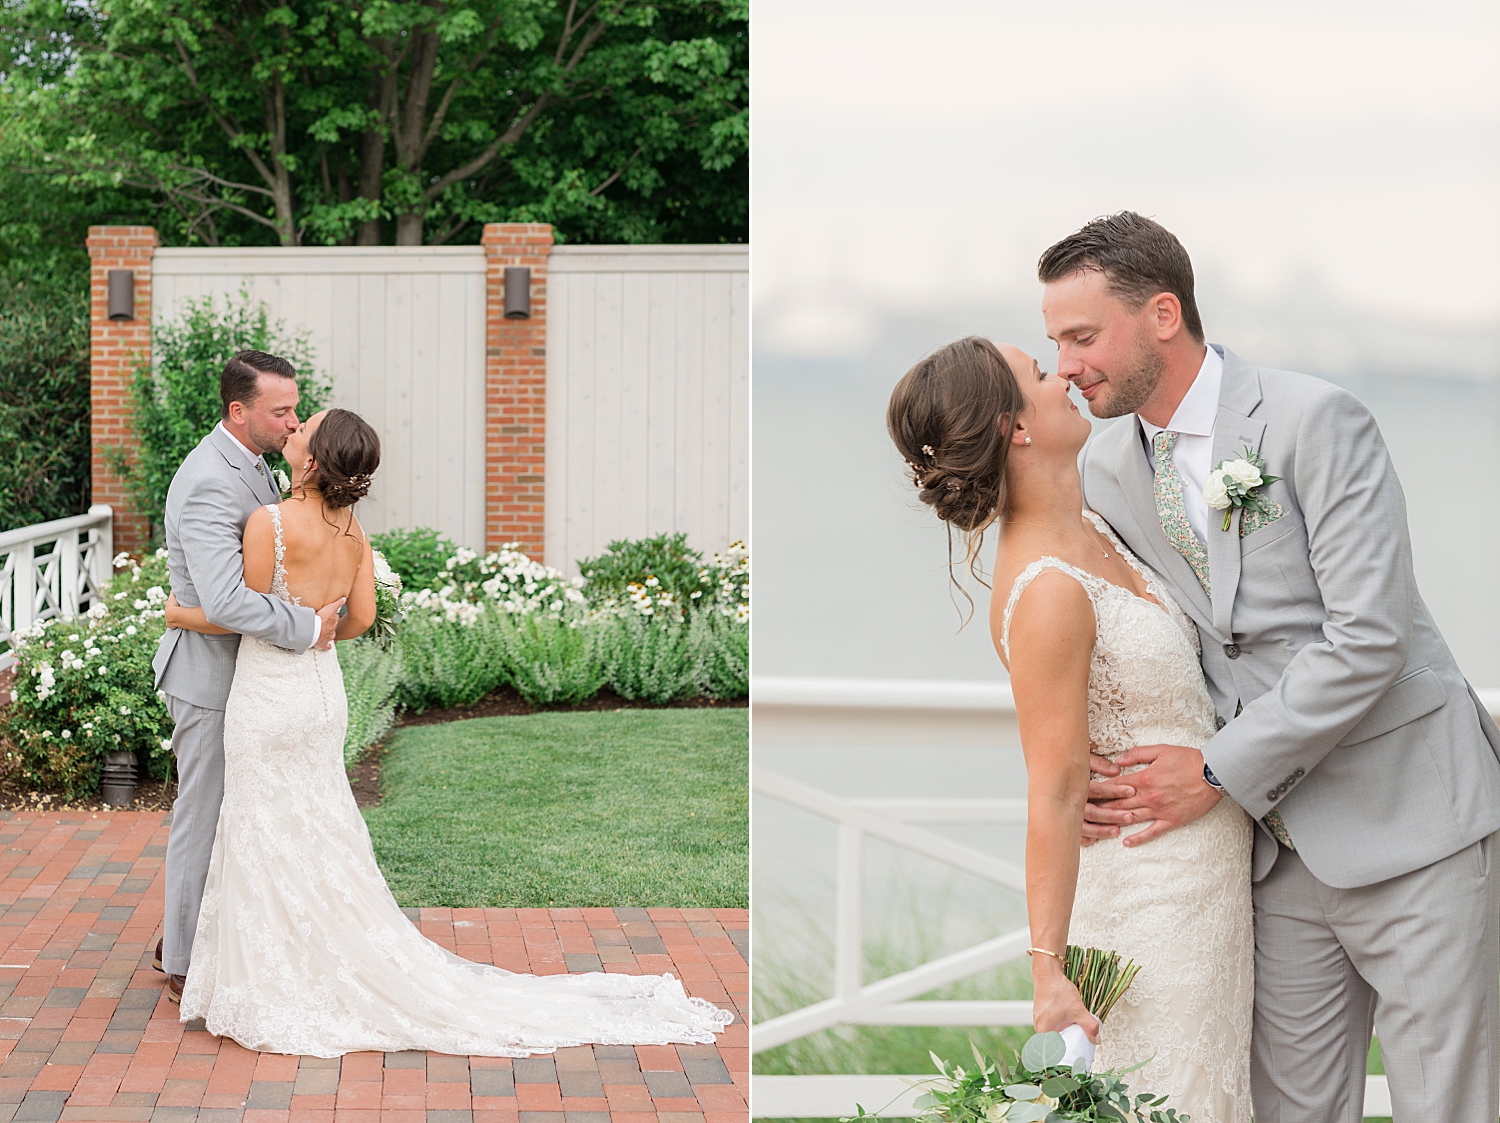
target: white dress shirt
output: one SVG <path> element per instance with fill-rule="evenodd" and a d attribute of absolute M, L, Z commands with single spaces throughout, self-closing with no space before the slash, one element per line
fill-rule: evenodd
<path fill-rule="evenodd" d="M 1165 428 L 1180 434 L 1173 448 L 1172 459 L 1182 479 L 1185 513 L 1191 527 L 1201 542 L 1208 543 L 1208 509 L 1203 489 L 1212 464 L 1213 439 L 1224 368 L 1223 354 L 1213 345 L 1209 345 L 1199 372 Z M 1140 418 L 1145 440 L 1147 458 L 1155 473 L 1154 438 L 1163 429 Z"/>
<path fill-rule="evenodd" d="M 221 419 L 216 428 L 225 434 L 244 455 L 251 467 L 258 475 L 262 474 L 264 462 L 261 454 L 248 448 L 224 426 Z M 266 467 L 262 478 L 268 478 L 269 468 Z"/>

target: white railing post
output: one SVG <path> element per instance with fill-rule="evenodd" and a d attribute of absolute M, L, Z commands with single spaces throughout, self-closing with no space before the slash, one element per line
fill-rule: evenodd
<path fill-rule="evenodd" d="M 112 506 L 105 504 L 95 504 L 90 506 L 88 514 L 101 520 L 97 526 L 90 531 L 90 540 L 94 545 L 90 558 L 89 570 L 96 590 L 101 596 L 113 573 L 113 561 Z"/>
<path fill-rule="evenodd" d="M 35 598 L 36 590 L 34 552 L 35 543 L 28 541 L 16 546 L 13 551 L 14 565 L 11 588 L 13 601 L 12 616 L 12 629 L 17 630 L 29 627 L 35 618 Z"/>
<path fill-rule="evenodd" d="M 60 617 L 69 617 L 79 615 L 79 580 L 80 576 L 78 530 L 69 530 L 58 539 L 54 550 L 57 555 L 54 563 L 58 576 L 58 595 L 57 606 Z"/>
<path fill-rule="evenodd" d="M 858 995 L 862 985 L 863 965 L 863 936 L 861 907 L 862 885 L 862 836 L 858 827 L 848 823 L 840 823 L 838 829 L 835 937 L 834 945 L 835 997 L 850 1001 Z"/>

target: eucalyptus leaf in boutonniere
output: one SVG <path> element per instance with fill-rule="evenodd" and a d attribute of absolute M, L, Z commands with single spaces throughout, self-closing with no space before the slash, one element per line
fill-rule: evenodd
<path fill-rule="evenodd" d="M 1259 488 L 1279 481 L 1281 477 L 1265 474 L 1265 461 L 1246 445 L 1243 458 L 1224 461 L 1210 471 L 1204 486 L 1204 497 L 1210 508 L 1225 511 L 1222 530 L 1229 531 L 1234 508 L 1242 507 L 1270 514 L 1267 502 L 1259 493 Z"/>
<path fill-rule="evenodd" d="M 291 492 L 291 483 L 286 473 L 281 468 L 273 469 L 273 476 L 283 499 L 287 498 Z"/>

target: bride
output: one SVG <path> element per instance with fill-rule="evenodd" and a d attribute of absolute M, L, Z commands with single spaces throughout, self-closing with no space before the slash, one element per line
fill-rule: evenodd
<path fill-rule="evenodd" d="M 594 973 L 532 977 L 465 960 L 428 941 L 403 914 L 382 878 L 343 766 L 347 698 L 333 646 L 298 654 L 243 636 L 225 716 L 223 802 L 181 1006 L 181 1018 L 203 1017 L 208 1030 L 253 1050 L 330 1057 L 353 1051 L 426 1050 L 449 1054 L 520 1057 L 581 1044 L 711 1043 L 733 1015 L 687 995 L 674 977 Z M 336 639 L 350 639 L 367 629 L 375 616 L 372 551 L 351 507 L 367 492 L 380 455 L 378 435 L 353 412 L 335 408 L 312 416 L 288 439 L 284 452 L 294 469 L 292 498 L 255 511 L 244 528 L 245 585 L 297 604 L 325 605 L 348 597 Z M 201 608 L 184 608 L 168 603 L 168 626 L 214 633 Z"/>
<path fill-rule="evenodd" d="M 1201 747 L 1215 732 L 1215 712 L 1199 666 L 1199 634 L 1160 581 L 1126 549 L 1101 517 L 1083 510 L 1077 458 L 1092 428 L 1069 399 L 1069 386 L 1015 347 L 971 336 L 941 349 L 905 374 L 889 399 L 888 427 L 926 504 L 965 535 L 971 572 L 986 528 L 1001 524 L 990 623 L 997 650 L 1010 672 L 1028 778 L 1026 876 L 1036 1030 L 1055 1031 L 1077 1022 L 1099 1046 L 1095 1067 L 1121 1067 L 1147 1061 L 1138 1082 L 1199 1123 L 1248 1123 L 1253 969 L 1249 818 L 1227 798 L 1196 822 L 1137 846 L 1128 840 L 1145 822 L 1083 849 L 1080 838 L 1090 779 L 1089 753 L 1115 759 L 1133 746 L 1163 743 Z M 1102 1028 L 1061 970 L 1068 943 L 1117 951 L 1143 968 Z"/>

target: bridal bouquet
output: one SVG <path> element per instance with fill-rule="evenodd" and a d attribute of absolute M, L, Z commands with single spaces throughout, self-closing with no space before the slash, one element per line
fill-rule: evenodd
<path fill-rule="evenodd" d="M 1122 1070 L 1088 1073 L 1079 1062 L 1070 1068 L 1062 1063 L 1066 1050 L 1062 1035 L 1054 1032 L 1032 1035 L 1008 1066 L 1001 1057 L 987 1058 L 971 1043 L 976 1066 L 969 1070 L 930 1054 L 941 1078 L 922 1083 L 932 1087 L 915 1102 L 924 1123 L 1132 1123 L 1189 1123 L 1189 1117 L 1166 1105 L 1166 1096 L 1130 1092 L 1123 1078 L 1146 1062 Z M 876 1117 L 858 1106 L 857 1115 L 840 1121 L 850 1123 Z"/>
<path fill-rule="evenodd" d="M 1166 1105 L 1166 1096 L 1131 1092 L 1122 1078 L 1146 1064 L 1149 1059 L 1124 1069 L 1091 1073 L 1092 1048 L 1075 1025 L 1064 1031 L 1034 1034 L 1008 1064 L 1000 1057 L 987 1058 L 970 1042 L 976 1067 L 968 1070 L 929 1053 L 942 1077 L 920 1084 L 931 1088 L 914 1102 L 923 1123 L 1189 1123 L 1190 1117 Z M 1068 945 L 1063 965 L 1065 975 L 1078 989 L 1086 1008 L 1103 1022 L 1137 975 L 1140 967 L 1113 952 Z M 849 1123 L 878 1117 L 857 1104 L 857 1114 L 840 1122 Z M 1080 1057 L 1078 1039 L 1086 1045 Z"/>
<path fill-rule="evenodd" d="M 372 550 L 375 585 L 376 616 L 368 632 L 369 637 L 384 650 L 390 650 L 394 642 L 397 627 L 402 621 L 401 601 L 403 590 L 401 576 L 391 568 L 383 554 L 378 550 Z"/>

